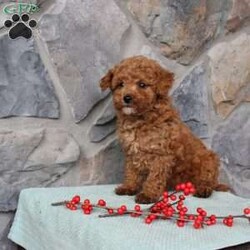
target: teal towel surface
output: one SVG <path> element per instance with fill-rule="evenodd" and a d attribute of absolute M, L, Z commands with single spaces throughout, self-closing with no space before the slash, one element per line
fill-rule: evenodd
<path fill-rule="evenodd" d="M 177 227 L 173 221 L 167 220 L 158 220 L 149 225 L 145 224 L 142 218 L 133 218 L 129 216 L 106 218 L 99 218 L 98 215 L 105 212 L 101 210 L 94 211 L 91 215 L 84 215 L 81 210 L 74 211 L 70 211 L 63 207 L 52 207 L 51 203 L 70 199 L 77 194 L 84 198 L 89 198 L 94 204 L 100 199 L 105 199 L 108 205 L 116 207 L 125 203 L 129 209 L 135 206 L 134 197 L 124 196 L 118 196 L 114 194 L 114 185 L 101 185 L 99 186 L 92 186 L 57 188 L 36 188 L 26 189 L 21 192 L 19 199 L 18 208 L 8 238 L 28 250 L 71 250 L 75 249 L 100 250 L 131 250 L 135 249 L 150 250 L 158 249 L 177 250 L 202 250 L 217 249 L 234 245 L 242 244 L 250 241 L 250 223 L 245 219 L 241 219 L 235 220 L 234 226 L 230 228 L 220 224 L 199 230 L 195 229 L 189 224 L 182 228 Z M 241 198 L 228 193 L 220 192 L 214 192 L 210 198 L 206 199 L 201 199 L 193 197 L 188 197 L 185 202 L 189 208 L 189 212 L 194 212 L 197 207 L 202 207 L 207 210 L 209 214 L 224 215 L 237 215 L 242 214 L 243 208 L 250 206 L 250 200 Z"/>

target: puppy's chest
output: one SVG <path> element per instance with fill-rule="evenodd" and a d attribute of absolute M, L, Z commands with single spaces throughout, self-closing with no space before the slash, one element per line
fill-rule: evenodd
<path fill-rule="evenodd" d="M 123 148 L 127 154 L 148 153 L 152 153 L 163 154 L 167 152 L 169 147 L 169 141 L 170 140 L 166 139 L 170 137 L 170 131 L 166 128 L 162 129 L 162 128 L 151 126 L 153 127 L 145 127 L 129 129 L 123 129 L 118 133 L 119 137 L 121 143 Z"/>

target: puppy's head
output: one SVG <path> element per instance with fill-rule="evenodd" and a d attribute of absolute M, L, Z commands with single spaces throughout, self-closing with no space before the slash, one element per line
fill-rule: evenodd
<path fill-rule="evenodd" d="M 121 112 L 126 115 L 140 115 L 152 109 L 155 103 L 161 98 L 166 96 L 174 81 L 174 74 L 164 69 L 155 61 L 142 56 L 136 56 L 123 60 L 113 68 L 109 70 L 107 74 L 101 79 L 100 84 L 102 91 L 110 88 L 113 94 L 113 101 L 116 110 Z"/>

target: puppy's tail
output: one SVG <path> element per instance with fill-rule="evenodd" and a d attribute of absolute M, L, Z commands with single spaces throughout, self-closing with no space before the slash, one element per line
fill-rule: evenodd
<path fill-rule="evenodd" d="M 219 191 L 226 192 L 231 190 L 230 187 L 225 184 L 217 184 L 217 185 L 214 190 L 217 191 Z"/>

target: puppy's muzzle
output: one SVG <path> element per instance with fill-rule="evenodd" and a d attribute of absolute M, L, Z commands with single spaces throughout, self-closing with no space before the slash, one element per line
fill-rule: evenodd
<path fill-rule="evenodd" d="M 124 103 L 127 104 L 131 104 L 133 100 L 133 98 L 129 95 L 125 95 L 123 98 Z"/>

